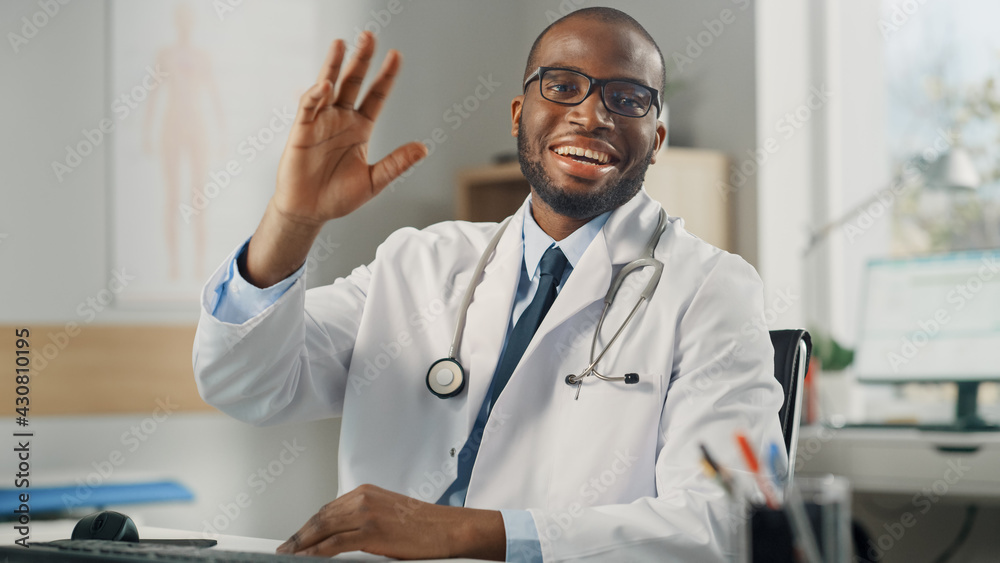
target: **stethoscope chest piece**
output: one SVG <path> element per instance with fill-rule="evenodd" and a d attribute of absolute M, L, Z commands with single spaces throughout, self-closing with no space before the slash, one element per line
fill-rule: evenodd
<path fill-rule="evenodd" d="M 445 358 L 437 361 L 430 367 L 426 379 L 426 383 L 429 390 L 438 397 L 444 399 L 452 397 L 458 394 L 463 390 L 465 383 L 465 375 L 462 366 L 453 358 Z"/>

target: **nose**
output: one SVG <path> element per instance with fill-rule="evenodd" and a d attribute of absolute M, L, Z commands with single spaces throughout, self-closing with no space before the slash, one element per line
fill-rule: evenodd
<path fill-rule="evenodd" d="M 574 106 L 570 106 L 567 115 L 567 119 L 572 123 L 588 131 L 600 129 L 614 129 L 614 123 L 613 116 L 605 106 L 602 99 L 602 93 L 601 89 L 595 87 L 581 103 Z"/>

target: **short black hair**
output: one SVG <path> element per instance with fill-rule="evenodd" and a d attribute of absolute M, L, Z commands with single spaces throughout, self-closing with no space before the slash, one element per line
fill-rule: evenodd
<path fill-rule="evenodd" d="M 666 73 L 665 60 L 662 52 L 657 43 L 639 22 L 624 12 L 610 7 L 591 7 L 574 11 L 553 22 L 542 31 L 535 40 L 530 49 L 523 78 L 524 81 L 539 65 L 537 61 L 537 52 L 542 40 L 555 25 L 572 18 L 583 17 L 595 19 L 608 24 L 621 24 L 637 32 L 649 42 L 655 49 L 659 58 L 661 70 L 660 91 L 661 96 L 666 92 Z"/>

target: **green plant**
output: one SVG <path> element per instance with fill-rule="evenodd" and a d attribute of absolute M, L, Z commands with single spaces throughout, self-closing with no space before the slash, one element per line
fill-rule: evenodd
<path fill-rule="evenodd" d="M 821 366 L 824 371 L 837 371 L 842 370 L 849 366 L 853 361 L 854 357 L 854 350 L 844 347 L 833 338 L 816 330 L 811 330 L 813 347 L 812 355 L 820 361 Z"/>

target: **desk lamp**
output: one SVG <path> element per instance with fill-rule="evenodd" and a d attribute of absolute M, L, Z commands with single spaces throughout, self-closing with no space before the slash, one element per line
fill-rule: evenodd
<path fill-rule="evenodd" d="M 940 190 L 953 193 L 975 191 L 982 183 L 968 152 L 961 147 L 954 147 L 927 165 L 923 172 L 925 189 Z M 809 241 L 802 255 L 807 257 L 817 245 L 828 237 L 834 229 L 843 225 L 869 205 L 878 200 L 884 190 L 877 190 L 869 197 L 838 218 L 829 222 L 811 233 Z M 906 180 L 901 173 L 896 181 L 903 184 Z"/>

